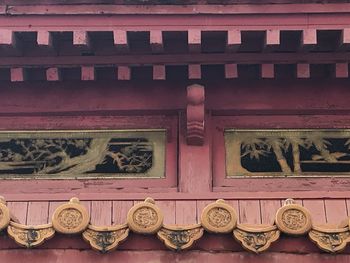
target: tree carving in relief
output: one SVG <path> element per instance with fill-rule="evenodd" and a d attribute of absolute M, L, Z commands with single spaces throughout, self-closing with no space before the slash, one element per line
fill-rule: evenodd
<path fill-rule="evenodd" d="M 31 174 L 39 175 L 52 174 L 63 175 L 93 173 L 143 173 L 152 167 L 153 148 L 151 143 L 144 139 L 122 140 L 108 137 L 106 138 L 88 138 L 66 139 L 61 138 L 45 139 L 4 139 L 0 140 L 0 173 Z"/>
<path fill-rule="evenodd" d="M 267 131 L 264 137 L 264 131 L 250 132 L 245 133 L 242 131 L 234 135 L 230 134 L 227 136 L 237 136 L 231 140 L 230 149 L 231 154 L 229 157 L 230 165 L 235 170 L 230 174 L 241 175 L 252 175 L 262 173 L 280 173 L 286 175 L 301 175 L 309 172 L 350 173 L 350 134 L 334 131 L 328 133 L 320 131 L 282 131 L 274 130 L 272 131 Z"/>

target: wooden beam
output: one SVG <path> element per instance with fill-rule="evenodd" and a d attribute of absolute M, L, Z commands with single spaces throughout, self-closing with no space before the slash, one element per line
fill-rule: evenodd
<path fill-rule="evenodd" d="M 241 45 L 241 31 L 239 30 L 229 30 L 227 33 L 227 43 L 226 50 L 229 52 L 235 52 L 238 50 Z"/>
<path fill-rule="evenodd" d="M 310 64 L 297 64 L 297 78 L 310 78 Z"/>
<path fill-rule="evenodd" d="M 188 78 L 191 79 L 201 79 L 201 65 L 199 64 L 192 64 L 188 66 Z"/>
<path fill-rule="evenodd" d="M 123 30 L 115 30 L 114 32 L 113 30 L 114 40 L 114 44 L 118 50 L 118 51 L 123 52 L 128 52 L 129 50 L 128 39 L 127 35 L 127 31 Z"/>
<path fill-rule="evenodd" d="M 153 53 L 162 53 L 164 50 L 163 44 L 163 40 L 162 31 L 160 30 L 151 30 L 150 33 L 150 42 L 151 48 Z"/>
<path fill-rule="evenodd" d="M 267 79 L 271 79 L 275 77 L 274 66 L 274 64 L 262 64 L 261 67 L 261 77 Z"/>
<path fill-rule="evenodd" d="M 90 39 L 87 31 L 73 31 L 73 45 L 80 46 L 80 47 L 89 48 L 91 45 Z"/>
<path fill-rule="evenodd" d="M 156 80 L 165 80 L 166 78 L 166 70 L 165 65 L 154 65 L 153 68 L 153 79 Z"/>
<path fill-rule="evenodd" d="M 119 66 L 118 68 L 117 77 L 118 75 L 118 80 L 130 80 L 131 78 L 131 71 L 130 67 L 124 66 Z"/>
<path fill-rule="evenodd" d="M 0 45 L 16 46 L 16 40 L 15 33 L 11 30 L 4 29 L 0 29 Z"/>
<path fill-rule="evenodd" d="M 309 51 L 313 49 L 314 49 L 317 44 L 317 30 L 315 29 L 305 29 L 302 31 L 301 44 L 301 49 L 304 51 Z"/>
<path fill-rule="evenodd" d="M 52 37 L 50 32 L 48 31 L 39 30 L 38 32 L 37 30 L 37 43 L 39 46 L 46 47 L 52 47 Z"/>
<path fill-rule="evenodd" d="M 345 51 L 343 50 L 347 50 L 350 49 L 350 28 L 346 28 L 342 30 L 341 40 L 340 41 L 340 45 L 339 49 Z"/>
<path fill-rule="evenodd" d="M 279 47 L 280 43 L 280 30 L 271 29 L 266 31 L 266 38 L 264 50 L 265 52 L 269 52 L 274 51 Z"/>
<path fill-rule="evenodd" d="M 188 43 L 189 51 L 194 53 L 198 53 L 201 52 L 201 30 L 197 29 L 191 29 L 189 30 L 188 31 Z"/>
<path fill-rule="evenodd" d="M 154 64 L 167 65 L 206 64 L 265 64 L 295 64 L 306 61 L 310 64 L 327 64 L 344 63 L 350 60 L 350 52 L 317 52 L 279 53 L 275 53 L 229 53 L 199 54 L 160 54 L 156 56 L 151 54 L 145 54 L 141 56 L 137 55 L 124 55 L 92 56 L 48 56 L 26 57 L 26 60 L 21 57 L 1 57 L 0 62 L 0 67 L 17 67 L 36 66 L 45 67 L 62 66 L 103 65 L 118 65 L 122 66 L 126 65 L 141 66 L 146 64 L 150 65 Z"/>
<path fill-rule="evenodd" d="M 51 67 L 46 70 L 46 77 L 47 81 L 59 81 L 61 80 L 61 76 L 59 68 L 55 67 Z"/>
<path fill-rule="evenodd" d="M 335 68 L 336 78 L 348 78 L 349 76 L 348 65 L 349 67 L 348 63 L 337 63 Z"/>
<path fill-rule="evenodd" d="M 25 79 L 25 69 L 23 68 L 11 68 L 10 72 L 11 78 L 11 82 L 23 82 Z"/>
<path fill-rule="evenodd" d="M 225 78 L 227 79 L 231 79 L 238 78 L 238 71 L 237 64 L 225 64 Z"/>
<path fill-rule="evenodd" d="M 85 66 L 81 67 L 81 80 L 86 81 L 91 81 L 95 80 L 95 68 L 92 66 Z"/>

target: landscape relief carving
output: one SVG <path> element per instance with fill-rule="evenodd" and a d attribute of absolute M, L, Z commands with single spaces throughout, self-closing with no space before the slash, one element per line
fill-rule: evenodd
<path fill-rule="evenodd" d="M 226 171 L 228 177 L 241 176 L 321 176 L 344 175 L 350 175 L 350 130 L 346 129 L 328 130 L 300 130 L 284 130 L 280 129 L 272 130 L 250 130 L 230 129 L 225 131 L 226 163 Z"/>
<path fill-rule="evenodd" d="M 30 176 L 38 178 L 48 178 L 75 177 L 79 176 L 84 177 L 164 177 L 165 147 L 165 130 L 135 131 L 124 131 L 58 131 L 16 132 L 0 132 L 0 176 L 7 177 L 17 177 L 24 178 Z"/>

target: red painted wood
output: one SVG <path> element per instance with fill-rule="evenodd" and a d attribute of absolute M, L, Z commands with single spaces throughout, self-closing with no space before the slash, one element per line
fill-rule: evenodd
<path fill-rule="evenodd" d="M 45 224 L 49 222 L 48 216 L 49 214 L 49 202 L 29 202 L 28 205 L 27 217 L 26 222 L 27 225 L 36 225 Z"/>
<path fill-rule="evenodd" d="M 204 135 L 204 144 L 201 146 L 196 146 L 188 145 L 186 141 L 185 134 L 186 129 L 183 125 L 180 127 L 181 133 L 180 132 L 179 153 L 179 188 L 181 192 L 195 193 L 199 193 L 210 192 L 212 184 L 211 171 L 211 162 L 210 139 L 210 134 L 206 131 Z"/>
<path fill-rule="evenodd" d="M 272 64 L 262 64 L 261 67 L 261 77 L 266 79 L 270 79 L 275 77 L 274 72 L 274 65 Z"/>
<path fill-rule="evenodd" d="M 261 221 L 262 225 L 263 224 L 273 225 L 275 220 L 275 216 L 277 211 L 281 206 L 281 200 L 260 200 Z"/>
<path fill-rule="evenodd" d="M 90 215 L 91 215 L 91 210 L 92 204 L 91 206 L 91 201 L 81 201 L 80 203 L 85 207 Z"/>
<path fill-rule="evenodd" d="M 326 217 L 325 205 L 324 200 L 310 200 L 304 199 L 303 202 L 303 206 L 309 210 L 312 216 L 312 220 L 314 224 L 324 224 L 327 222 Z"/>
<path fill-rule="evenodd" d="M 197 221 L 197 213 L 196 201 L 176 201 L 175 204 L 175 210 L 176 208 L 175 217 L 175 223 L 178 225 L 191 224 L 195 224 Z"/>
<path fill-rule="evenodd" d="M 119 66 L 118 69 L 118 74 L 117 76 L 118 80 L 130 80 L 131 78 L 131 69 L 129 67 L 125 66 Z"/>
<path fill-rule="evenodd" d="M 22 224 L 26 224 L 27 214 L 28 206 L 28 202 L 7 202 L 7 205 L 9 209 L 11 214 Z"/>
<path fill-rule="evenodd" d="M 336 66 L 335 71 L 337 79 L 338 78 L 348 78 L 349 76 L 348 67 L 348 63 L 337 63 Z"/>
<path fill-rule="evenodd" d="M 297 78 L 303 79 L 308 78 L 310 78 L 310 65 L 308 64 L 297 64 Z"/>
<path fill-rule="evenodd" d="M 49 208 L 48 217 L 48 221 L 51 222 L 52 220 L 53 215 L 56 209 L 61 205 L 66 203 L 68 202 L 59 202 L 55 201 L 53 202 L 49 202 Z"/>
<path fill-rule="evenodd" d="M 91 204 L 91 216 L 90 218 L 91 224 L 99 226 L 110 226 L 112 223 L 112 209 L 113 211 L 112 205 L 112 201 L 92 201 Z"/>
<path fill-rule="evenodd" d="M 337 200 L 336 199 L 332 200 L 327 199 L 323 202 L 325 202 L 325 207 L 327 223 L 338 225 L 348 216 L 346 203 L 345 199 L 341 199 Z"/>
<path fill-rule="evenodd" d="M 115 44 L 119 51 L 128 51 L 129 49 L 127 36 L 127 32 L 124 30 L 115 30 L 113 31 L 114 39 L 114 44 Z"/>
<path fill-rule="evenodd" d="M 163 213 L 164 217 L 164 224 L 175 224 L 176 222 L 176 201 L 158 201 L 157 199 L 156 204 L 159 207 Z"/>
<path fill-rule="evenodd" d="M 90 81 L 95 80 L 95 68 L 92 66 L 85 66 L 81 67 L 81 80 L 85 81 L 89 81 L 90 79 Z"/>
<path fill-rule="evenodd" d="M 188 31 L 188 42 L 189 50 L 192 52 L 200 52 L 201 48 L 201 31 L 197 29 L 191 29 L 189 30 Z"/>
<path fill-rule="evenodd" d="M 216 201 L 214 200 L 197 200 L 196 203 L 196 209 L 197 219 L 197 223 L 200 223 L 201 221 L 201 215 L 205 207 L 210 204 Z"/>
<path fill-rule="evenodd" d="M 57 81 L 61 80 L 60 71 L 57 67 L 51 67 L 53 68 L 48 68 L 46 71 L 46 77 L 47 81 Z"/>
<path fill-rule="evenodd" d="M 165 80 L 166 76 L 165 66 L 163 65 L 154 65 L 153 68 L 153 79 L 156 80 Z"/>
<path fill-rule="evenodd" d="M 259 200 L 239 200 L 239 222 L 243 224 L 261 224 L 261 217 L 260 204 Z"/>
<path fill-rule="evenodd" d="M 197 79 L 201 79 L 202 75 L 201 74 L 201 65 L 197 64 L 190 64 L 188 67 L 188 78 L 191 79 L 195 80 Z"/>
<path fill-rule="evenodd" d="M 127 218 L 127 214 L 133 205 L 133 201 L 125 200 L 127 201 L 113 201 L 113 207 L 112 220 L 112 224 L 122 224 L 126 223 Z"/>
<path fill-rule="evenodd" d="M 160 53 L 164 51 L 162 31 L 160 30 L 153 30 L 151 31 L 150 32 L 150 43 L 152 50 L 153 53 Z"/>
<path fill-rule="evenodd" d="M 237 64 L 225 64 L 225 78 L 227 79 L 231 79 L 238 78 L 238 73 Z"/>
<path fill-rule="evenodd" d="M 192 5 L 120 5 L 103 4 L 99 0 L 97 5 L 91 4 L 65 5 L 60 2 L 59 5 L 46 5 L 49 3 L 46 0 L 31 2 L 32 5 L 20 6 L 24 3 L 19 0 L 17 1 L 13 0 L 5 0 L 6 1 L 10 1 L 11 8 L 6 8 L 0 5 L 0 14 L 11 14 L 15 15 L 22 14 L 77 14 L 126 14 L 193 14 L 193 9 Z M 303 4 L 292 2 L 287 5 L 281 5 L 279 0 L 277 4 L 252 5 L 242 4 L 226 5 L 221 5 L 219 1 L 215 4 L 206 5 L 204 4 L 199 4 L 195 1 L 192 2 L 196 4 L 196 13 L 201 14 L 271 14 L 304 14 L 302 13 L 310 14 L 314 13 L 318 14 L 323 13 L 346 13 L 350 11 L 350 7 L 349 4 L 329 3 L 326 4 L 322 3 Z"/>

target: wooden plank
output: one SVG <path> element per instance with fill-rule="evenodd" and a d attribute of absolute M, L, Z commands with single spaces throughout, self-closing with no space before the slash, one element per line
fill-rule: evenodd
<path fill-rule="evenodd" d="M 310 78 L 310 64 L 297 64 L 297 78 Z"/>
<path fill-rule="evenodd" d="M 191 64 L 189 65 L 188 66 L 188 78 L 191 79 L 201 79 L 201 65 L 199 64 Z"/>
<path fill-rule="evenodd" d="M 201 215 L 205 207 L 210 204 L 216 201 L 214 200 L 197 200 L 196 203 L 197 203 L 196 205 L 197 223 L 200 223 Z"/>
<path fill-rule="evenodd" d="M 48 219 L 50 223 L 52 219 L 52 217 L 56 209 L 61 205 L 66 203 L 68 202 L 59 202 L 53 201 L 55 202 L 49 202 L 49 206 Z"/>
<path fill-rule="evenodd" d="M 14 32 L 12 30 L 4 29 L 0 29 L 0 45 L 10 45 L 15 46 L 16 44 Z"/>
<path fill-rule="evenodd" d="M 78 30 L 80 31 L 73 31 L 73 45 L 79 46 L 82 47 L 89 47 L 91 43 L 90 44 L 90 40 L 88 32 L 86 31 Z"/>
<path fill-rule="evenodd" d="M 151 48 L 153 53 L 159 53 L 163 52 L 164 47 L 163 46 L 163 40 L 162 31 L 160 30 L 151 30 L 150 33 L 150 42 Z"/>
<path fill-rule="evenodd" d="M 156 205 L 160 208 L 163 213 L 164 217 L 164 224 L 175 224 L 176 222 L 176 202 L 174 201 L 156 201 Z"/>
<path fill-rule="evenodd" d="M 332 199 L 326 199 L 325 202 L 326 219 L 328 224 L 333 224 L 337 225 L 347 218 L 347 208 L 345 199 L 336 199 L 330 200 Z"/>
<path fill-rule="evenodd" d="M 123 30 L 116 30 L 114 31 L 113 32 L 114 40 L 114 44 L 119 52 L 128 52 L 129 50 L 129 46 L 128 42 L 127 31 Z"/>
<path fill-rule="evenodd" d="M 261 77 L 267 79 L 271 79 L 275 77 L 274 66 L 274 64 L 262 64 L 261 67 Z"/>
<path fill-rule="evenodd" d="M 7 205 L 9 209 L 11 214 L 22 224 L 26 224 L 27 214 L 28 206 L 28 202 L 7 202 Z"/>
<path fill-rule="evenodd" d="M 260 200 L 261 219 L 262 224 L 266 224 L 271 225 L 274 223 L 275 217 L 277 211 L 281 206 L 281 201 L 279 200 Z"/>
<path fill-rule="evenodd" d="M 195 29 L 191 29 L 189 30 L 188 31 L 188 44 L 189 50 L 190 52 L 199 53 L 201 50 L 201 30 Z"/>
<path fill-rule="evenodd" d="M 257 224 L 261 224 L 261 218 L 260 205 L 259 200 L 239 200 L 239 218 L 240 223 Z"/>
<path fill-rule="evenodd" d="M 91 217 L 91 201 L 82 201 L 80 202 L 84 207 L 85 205 L 85 207 L 90 215 Z"/>
<path fill-rule="evenodd" d="M 50 32 L 48 31 L 43 30 L 39 30 L 38 32 L 37 30 L 37 44 L 42 47 L 52 47 L 52 36 Z"/>
<path fill-rule="evenodd" d="M 270 29 L 266 31 L 266 40 L 264 50 L 266 52 L 270 52 L 275 50 L 279 47 L 280 43 L 280 30 L 276 29 Z"/>
<path fill-rule="evenodd" d="M 153 79 L 156 80 L 165 80 L 166 78 L 166 70 L 165 65 L 154 65 L 153 68 Z"/>
<path fill-rule="evenodd" d="M 131 71 L 130 67 L 126 66 L 118 66 L 117 76 L 118 80 L 130 80 L 131 78 Z"/>
<path fill-rule="evenodd" d="M 81 67 L 81 80 L 84 81 L 91 81 L 95 80 L 95 68 L 92 66 L 85 66 Z"/>
<path fill-rule="evenodd" d="M 239 219 L 240 208 L 239 210 L 239 200 L 230 200 L 226 199 L 228 200 L 225 199 L 226 202 L 235 209 L 236 212 Z"/>
<path fill-rule="evenodd" d="M 91 224 L 92 224 L 100 226 L 108 226 L 112 224 L 112 201 L 92 201 L 91 204 L 91 220 L 90 218 Z"/>
<path fill-rule="evenodd" d="M 61 79 L 60 69 L 56 67 L 51 67 L 46 70 L 46 80 L 49 81 L 60 81 Z"/>
<path fill-rule="evenodd" d="M 127 214 L 129 210 L 130 210 L 134 203 L 135 202 L 127 200 L 125 201 L 113 201 L 113 207 L 112 220 L 112 224 L 122 224 L 126 223 L 127 219 Z"/>
<path fill-rule="evenodd" d="M 325 205 L 324 200 L 310 199 L 311 200 L 305 199 L 303 201 L 303 206 L 309 210 L 311 214 L 313 223 L 316 224 L 324 224 L 327 222 L 326 217 Z"/>
<path fill-rule="evenodd" d="M 309 51 L 313 49 L 317 44 L 317 30 L 315 29 L 304 29 L 302 32 L 302 38 L 301 42 L 302 46 L 302 50 L 307 51 Z"/>
<path fill-rule="evenodd" d="M 238 71 L 237 64 L 225 64 L 225 78 L 228 79 L 233 79 L 238 78 Z"/>
<path fill-rule="evenodd" d="M 348 71 L 349 66 L 348 63 L 336 63 L 335 68 L 336 78 L 348 78 L 349 76 L 349 69 Z"/>
<path fill-rule="evenodd" d="M 2 57 L 0 61 L 0 66 L 25 67 L 25 66 L 32 67 L 36 66 L 47 67 L 61 66 L 62 67 L 98 65 L 102 66 L 104 65 L 108 66 L 113 65 L 123 66 L 127 65 L 139 66 L 156 64 L 173 65 L 191 65 L 194 63 L 204 65 L 212 64 L 213 65 L 220 65 L 233 62 L 237 64 L 260 64 L 266 61 L 272 61 L 276 64 L 296 64 L 302 61 L 306 61 L 311 64 L 331 64 L 350 60 L 350 56 L 349 52 L 313 52 L 285 53 L 281 52 L 269 53 L 255 53 L 251 52 L 247 53 L 195 53 L 189 55 L 185 53 L 175 54 L 159 54 L 156 56 L 153 54 L 143 54 L 142 56 L 133 54 L 127 54 L 92 56 L 40 56 L 26 57 L 25 61 L 21 56 Z M 301 63 L 300 65 L 305 65 Z"/>
<path fill-rule="evenodd" d="M 228 31 L 227 32 L 227 44 L 226 48 L 227 52 L 234 52 L 238 50 L 242 43 L 241 42 L 241 31 L 239 30 L 230 30 Z"/>
<path fill-rule="evenodd" d="M 11 78 L 11 82 L 23 82 L 25 79 L 25 69 L 23 68 L 11 68 L 10 72 Z"/>
<path fill-rule="evenodd" d="M 180 225 L 187 224 L 195 224 L 197 220 L 196 211 L 197 211 L 196 202 L 197 201 L 176 201 L 175 223 Z"/>
<path fill-rule="evenodd" d="M 42 201 L 44 202 L 29 202 L 28 204 L 28 208 L 26 224 L 29 225 L 36 225 L 45 224 L 49 222 L 48 218 L 49 212 L 49 202 Z"/>

